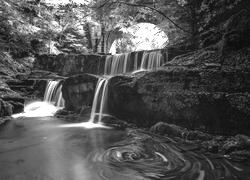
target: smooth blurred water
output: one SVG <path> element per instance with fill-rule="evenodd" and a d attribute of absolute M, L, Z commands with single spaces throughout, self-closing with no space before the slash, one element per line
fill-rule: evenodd
<path fill-rule="evenodd" d="M 249 162 L 244 164 L 230 161 L 230 160 L 218 155 L 211 154 L 199 148 L 196 143 L 188 143 L 165 137 L 161 137 L 139 130 L 122 131 L 111 129 L 101 126 L 93 126 L 89 123 L 66 123 L 54 117 L 38 117 L 36 118 L 18 118 L 0 127 L 0 180 L 7 180 L 76 180 L 138 180 L 145 179 L 154 180 L 158 179 L 193 180 L 211 180 L 218 179 L 238 180 L 240 179 L 245 180 L 250 179 L 250 167 Z"/>
<path fill-rule="evenodd" d="M 138 59 L 138 53 L 135 54 L 135 57 L 131 58 L 131 53 L 120 54 L 116 54 L 111 56 L 107 56 L 106 58 L 104 72 L 105 75 L 115 75 L 129 73 L 140 70 L 153 70 L 159 68 L 164 63 L 163 58 L 161 51 L 152 51 L 150 52 L 144 51 L 141 60 Z"/>
<path fill-rule="evenodd" d="M 24 112 L 12 115 L 13 118 L 24 117 L 45 117 L 54 116 L 54 115 L 58 110 L 62 108 L 63 107 L 58 107 L 51 104 L 47 102 L 35 101 L 36 102 L 32 102 L 24 106 Z"/>
<path fill-rule="evenodd" d="M 125 132 L 104 128 L 100 126 L 87 127 L 83 126 L 65 123 L 53 117 L 38 117 L 36 118 L 19 118 L 12 121 L 5 125 L 0 127 L 0 179 L 3 180 L 60 180 L 95 180 L 102 179 L 94 167 L 92 163 L 88 158 L 90 153 L 96 151 L 101 151 L 105 149 L 115 142 L 119 141 L 124 136 Z"/>
<path fill-rule="evenodd" d="M 63 96 L 62 98 L 62 93 L 61 88 L 62 90 L 62 83 L 61 85 L 60 80 L 54 81 L 56 80 L 48 80 L 46 89 L 44 95 L 44 101 L 54 105 L 58 107 L 64 107 L 65 102 L 64 101 Z"/>

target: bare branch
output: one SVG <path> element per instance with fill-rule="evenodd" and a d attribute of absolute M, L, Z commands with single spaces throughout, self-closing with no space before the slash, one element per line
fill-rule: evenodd
<path fill-rule="evenodd" d="M 177 24 L 177 23 L 167 16 L 161 11 L 153 7 L 149 6 L 148 7 L 148 2 L 146 5 L 145 3 L 143 4 L 130 3 L 125 1 L 116 1 L 110 2 L 107 0 L 103 3 L 98 7 L 97 7 L 98 9 L 103 7 L 109 3 L 109 5 L 117 3 L 118 4 L 124 4 L 124 5 L 137 7 L 146 8 L 152 11 L 155 11 L 156 12 L 165 18 L 169 21 L 175 26 L 184 32 L 187 33 L 191 34 L 192 33 L 188 31 Z"/>
<path fill-rule="evenodd" d="M 184 32 L 191 34 L 192 33 L 184 29 L 176 23 L 170 18 L 167 16 L 161 11 L 155 8 L 148 6 L 147 6 L 143 4 L 144 5 L 131 3 L 121 1 L 121 2 L 118 3 L 124 4 L 130 6 L 141 7 L 149 9 L 156 12 L 161 15 L 168 20 L 174 25 L 178 28 Z"/>

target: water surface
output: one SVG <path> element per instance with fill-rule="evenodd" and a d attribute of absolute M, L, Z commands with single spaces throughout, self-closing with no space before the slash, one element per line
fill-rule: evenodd
<path fill-rule="evenodd" d="M 119 141 L 123 137 L 125 133 L 121 131 L 101 128 L 97 129 L 88 129 L 81 127 L 64 128 L 60 127 L 64 122 L 53 117 L 41 117 L 37 118 L 18 118 L 1 127 L 0 128 L 0 179 L 3 180 L 34 180 L 38 179 L 41 180 L 92 180 L 101 179 L 99 174 L 93 166 L 88 156 L 91 152 L 100 151 L 108 147 L 115 142 Z"/>
<path fill-rule="evenodd" d="M 173 139 L 166 137 L 162 137 L 140 130 L 132 130 L 122 131 L 111 129 L 90 126 L 86 124 L 77 123 L 73 124 L 66 123 L 53 117 L 38 117 L 34 118 L 19 118 L 10 122 L 4 126 L 0 127 L 0 180 L 108 180 L 166 180 L 170 179 L 179 180 L 246 180 L 250 179 L 250 162 L 241 163 L 232 161 L 224 156 L 208 153 L 197 144 L 193 142 L 186 142 L 180 139 Z"/>

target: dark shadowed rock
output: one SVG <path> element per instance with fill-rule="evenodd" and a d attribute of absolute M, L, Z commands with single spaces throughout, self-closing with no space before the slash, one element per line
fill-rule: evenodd
<path fill-rule="evenodd" d="M 222 38 L 222 31 L 221 33 L 218 29 L 214 28 L 212 28 L 202 33 L 200 39 L 201 37 L 201 47 L 205 48 L 206 47 L 213 45 L 219 42 Z"/>
<path fill-rule="evenodd" d="M 226 31 L 222 39 L 222 49 L 223 53 L 224 53 L 229 50 L 236 49 L 241 49 L 239 48 L 250 46 L 250 42 L 249 38 L 250 34 L 250 15 L 249 10 L 245 9 L 244 9 L 231 16 L 227 21 L 225 25 L 225 29 Z"/>
<path fill-rule="evenodd" d="M 7 113 L 1 113 L 0 117 L 1 116 L 8 116 L 13 114 L 11 113 L 17 113 L 23 111 L 24 103 L 24 99 L 19 93 L 12 90 L 8 85 L 8 84 L 0 80 L 0 98 L 2 101 L 2 111 Z"/>
<path fill-rule="evenodd" d="M 112 116 L 106 115 L 108 116 L 104 116 L 102 119 L 102 123 L 107 126 L 110 127 L 117 129 L 119 129 L 123 130 L 127 128 L 136 128 L 136 126 L 134 124 L 128 123 L 124 121 L 122 121 L 113 116 Z"/>
<path fill-rule="evenodd" d="M 13 107 L 10 103 L 5 101 L 1 99 L 0 100 L 0 117 L 7 116 L 8 116 L 12 115 L 13 111 Z"/>
<path fill-rule="evenodd" d="M 161 135 L 169 138 L 173 138 L 177 140 L 178 142 L 187 143 L 194 143 L 199 146 L 203 147 L 206 150 L 213 153 L 219 153 L 219 154 L 238 162 L 249 161 L 250 157 L 250 137 L 243 135 L 238 135 L 229 137 L 225 136 L 212 135 L 199 131 L 195 131 L 172 124 L 165 123 L 163 122 L 159 122 L 150 128 L 150 131 L 155 134 Z"/>
<path fill-rule="evenodd" d="M 242 61 L 241 71 L 231 66 L 224 66 L 222 63 L 222 70 L 216 66 L 207 68 L 207 63 L 218 63 L 218 56 L 217 52 L 203 51 L 192 53 L 176 58 L 171 61 L 164 67 L 158 70 L 145 73 L 135 74 L 132 76 L 117 76 L 110 79 L 109 88 L 109 107 L 110 113 L 120 119 L 124 119 L 129 122 L 137 124 L 139 126 L 148 127 L 160 121 L 164 122 L 171 123 L 193 129 L 198 129 L 208 131 L 212 133 L 219 133 L 232 134 L 242 133 L 249 134 L 250 120 L 250 97 L 249 91 L 250 89 L 250 75 L 247 66 L 242 65 L 248 62 Z M 245 50 L 231 52 L 230 58 L 236 54 L 241 53 Z M 237 58 L 243 59 L 247 58 L 246 54 Z"/>
<path fill-rule="evenodd" d="M 8 121 L 12 120 L 12 117 L 8 116 L 4 116 L 6 117 L 0 117 L 0 125 L 4 125 L 3 124 L 8 122 Z"/>
<path fill-rule="evenodd" d="M 184 44 L 182 43 L 178 44 L 172 45 L 166 47 L 167 61 L 170 61 L 177 56 L 185 54 L 191 51 L 191 47 L 189 46 L 185 43 Z M 164 62 L 166 62 L 165 60 Z"/>
<path fill-rule="evenodd" d="M 212 136 L 206 133 L 200 132 L 202 131 L 197 131 L 189 130 L 186 128 L 181 127 L 173 124 L 163 123 L 165 122 L 159 122 L 152 126 L 150 129 L 151 132 L 156 134 L 165 135 L 169 137 L 180 137 L 189 140 L 199 140 L 204 141 L 213 139 L 212 138 Z"/>
<path fill-rule="evenodd" d="M 250 151 L 249 149 L 247 150 L 243 150 L 235 151 L 231 153 L 230 154 L 230 158 L 232 158 L 232 160 L 239 162 L 249 162 L 250 160 Z"/>
<path fill-rule="evenodd" d="M 226 153 L 229 153 L 233 151 L 239 150 L 250 149 L 250 137 L 243 135 L 237 135 L 234 137 L 228 138 L 224 143 L 224 144 L 221 149 Z"/>
<path fill-rule="evenodd" d="M 211 140 L 207 141 L 203 141 L 202 144 L 203 147 L 210 152 L 215 153 L 220 153 L 224 155 L 230 159 L 234 161 L 241 162 L 245 161 L 249 161 L 250 157 L 250 138 L 249 136 L 241 135 L 237 135 L 235 136 L 228 137 L 222 136 L 213 136 L 213 138 Z"/>
<path fill-rule="evenodd" d="M 67 111 L 66 109 L 61 109 L 57 111 L 55 115 L 57 117 L 67 122 L 81 122 L 86 121 L 87 118 L 82 118 L 84 117 L 78 116 L 80 115 L 76 113 L 71 111 Z"/>
<path fill-rule="evenodd" d="M 96 76 L 88 74 L 83 74 L 79 75 L 75 75 L 68 78 L 63 82 L 62 91 L 62 95 L 65 100 L 65 106 L 66 110 L 74 111 L 76 112 L 80 112 L 84 106 L 88 107 L 92 105 L 94 94 L 96 84 L 98 79 Z"/>
<path fill-rule="evenodd" d="M 42 80 L 57 80 L 64 79 L 65 77 L 57 75 L 57 74 L 52 72 L 41 70 L 33 70 L 29 75 L 28 73 L 27 79 L 31 80 L 33 79 L 37 80 L 35 79 Z"/>

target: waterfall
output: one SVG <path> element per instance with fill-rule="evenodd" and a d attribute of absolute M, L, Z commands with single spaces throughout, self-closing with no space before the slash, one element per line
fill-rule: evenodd
<path fill-rule="evenodd" d="M 63 99 L 61 90 L 62 86 L 60 83 L 60 81 L 57 81 L 49 80 L 47 84 L 47 85 L 44 96 L 44 101 L 47 102 L 48 102 L 58 107 L 64 107 L 64 99 Z"/>
<path fill-rule="evenodd" d="M 54 116 L 55 113 L 60 109 L 64 107 L 64 99 L 63 99 L 61 90 L 62 86 L 60 82 L 61 81 L 55 81 L 49 80 L 47 83 L 46 89 L 45 91 L 44 98 L 43 102 L 39 101 L 29 102 L 31 103 L 26 104 L 24 108 L 24 112 L 12 115 L 13 118 L 24 117 L 41 117 Z"/>
<path fill-rule="evenodd" d="M 107 56 L 105 63 L 104 74 L 107 75 L 114 75 L 127 73 L 131 73 L 135 71 L 142 70 L 151 70 L 155 69 L 159 67 L 163 64 L 163 57 L 161 52 L 159 51 L 154 51 L 148 52 L 144 51 L 139 66 L 138 64 L 139 60 L 138 57 L 138 53 L 135 53 L 135 57 L 131 59 L 131 53 L 120 54 Z"/>
<path fill-rule="evenodd" d="M 94 123 L 96 119 L 96 115 L 98 118 L 98 122 L 100 123 L 103 116 L 104 116 L 104 112 L 107 112 L 107 106 L 108 86 L 109 78 L 115 75 L 127 73 L 131 73 L 143 70 L 151 70 L 155 69 L 159 67 L 163 64 L 163 57 L 161 53 L 161 51 L 152 51 L 150 52 L 143 52 L 141 59 L 139 59 L 139 57 L 138 53 L 135 53 L 134 57 L 132 59 L 132 53 L 119 54 L 115 55 L 110 55 L 106 57 L 104 72 L 105 77 L 100 77 L 98 81 L 96 86 L 95 93 L 92 106 L 91 114 L 89 122 Z"/>
<path fill-rule="evenodd" d="M 133 61 L 131 57 L 131 53 L 127 53 L 123 54 L 120 54 L 107 56 L 105 63 L 104 74 L 107 75 L 113 75 L 127 73 L 131 71 L 130 66 L 131 68 L 131 64 L 133 64 Z M 133 72 L 133 69 L 132 70 Z"/>
<path fill-rule="evenodd" d="M 163 62 L 162 58 L 163 60 L 162 54 L 158 51 L 155 51 L 151 52 L 143 52 L 143 53 L 140 69 L 143 70 L 152 70 L 157 68 L 161 66 Z"/>
<path fill-rule="evenodd" d="M 96 87 L 94 98 L 92 106 L 91 114 L 89 122 L 90 122 L 94 123 L 96 115 L 98 115 L 98 121 L 100 124 L 103 114 L 105 113 L 103 113 L 106 107 L 108 91 L 108 87 L 107 89 L 109 77 L 100 77 L 98 81 Z M 99 105 L 99 109 L 99 113 L 97 113 L 98 108 L 98 104 Z M 98 103 L 98 102 L 101 102 L 99 104 Z M 100 98 L 100 101 L 99 100 Z"/>

